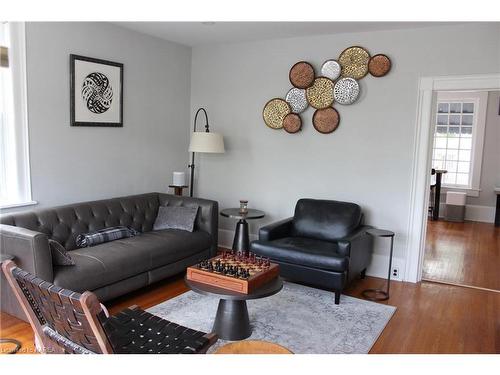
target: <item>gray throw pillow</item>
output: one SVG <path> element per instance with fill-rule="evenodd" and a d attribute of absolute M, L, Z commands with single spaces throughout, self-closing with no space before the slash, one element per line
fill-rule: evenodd
<path fill-rule="evenodd" d="M 49 246 L 51 253 L 53 265 L 60 266 L 70 266 L 75 265 L 75 263 L 67 251 L 64 246 L 57 241 L 49 239 Z"/>
<path fill-rule="evenodd" d="M 173 229 L 185 230 L 193 233 L 195 220 L 198 211 L 198 207 L 186 207 L 180 206 L 176 207 L 170 206 L 159 206 L 158 214 L 153 227 L 153 230 Z"/>

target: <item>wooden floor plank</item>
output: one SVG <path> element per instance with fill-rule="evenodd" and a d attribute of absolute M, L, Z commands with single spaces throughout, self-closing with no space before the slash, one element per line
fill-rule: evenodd
<path fill-rule="evenodd" d="M 496 290 L 500 290 L 500 228 L 488 223 L 472 222 L 457 223 L 441 221 L 428 221 L 423 270 L 423 278 L 427 280 L 438 281 Z"/>

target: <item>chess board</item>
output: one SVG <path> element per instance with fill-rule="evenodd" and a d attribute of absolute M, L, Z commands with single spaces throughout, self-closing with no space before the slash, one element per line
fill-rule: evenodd
<path fill-rule="evenodd" d="M 194 281 L 245 294 L 251 293 L 251 292 L 279 275 L 279 265 L 265 260 L 231 254 L 223 254 L 207 260 L 190 267 L 188 267 L 186 276 L 188 280 Z"/>

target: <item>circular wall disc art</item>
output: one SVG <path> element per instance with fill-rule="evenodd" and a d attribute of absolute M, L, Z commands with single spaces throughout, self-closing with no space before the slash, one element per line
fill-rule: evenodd
<path fill-rule="evenodd" d="M 301 130 L 302 125 L 302 121 L 300 116 L 299 115 L 294 113 L 289 113 L 291 114 L 286 115 L 283 121 L 283 126 L 284 130 L 291 134 L 296 133 Z"/>
<path fill-rule="evenodd" d="M 328 60 L 323 63 L 323 64 L 321 68 L 321 72 L 322 76 L 326 77 L 334 81 L 340 76 L 341 71 L 341 67 L 339 63 L 335 60 Z"/>
<path fill-rule="evenodd" d="M 340 79 L 335 83 L 334 90 L 334 97 L 335 101 L 339 103 L 344 105 L 348 105 L 353 103 L 357 100 L 360 91 L 358 82 L 354 79 L 349 77 L 345 77 Z"/>
<path fill-rule="evenodd" d="M 306 98 L 306 89 L 293 88 L 288 91 L 285 101 L 290 105 L 292 112 L 296 113 L 300 113 L 304 111 L 309 105 Z"/>
<path fill-rule="evenodd" d="M 340 120 L 340 116 L 336 109 L 332 107 L 321 109 L 316 110 L 313 116 L 313 125 L 316 130 L 321 133 L 326 134 L 330 133 L 336 130 L 339 124 Z"/>
<path fill-rule="evenodd" d="M 298 88 L 304 89 L 309 87 L 313 84 L 314 80 L 315 74 L 313 66 L 310 63 L 303 61 L 296 63 L 290 70 L 289 74 L 289 78 L 292 85 Z"/>
<path fill-rule="evenodd" d="M 267 102 L 263 110 L 263 119 L 267 126 L 274 129 L 281 129 L 283 126 L 283 121 L 286 115 L 288 115 L 291 111 L 289 104 L 285 100 L 278 98 L 274 98 Z"/>
<path fill-rule="evenodd" d="M 391 60 L 386 55 L 382 54 L 377 54 L 370 59 L 368 67 L 369 71 L 372 76 L 379 77 L 385 76 L 390 70 L 391 68 Z"/>
<path fill-rule="evenodd" d="M 334 100 L 333 91 L 334 83 L 329 79 L 324 77 L 320 77 L 315 79 L 312 86 L 306 90 L 306 96 L 308 101 L 311 106 L 317 109 L 325 108 L 331 106 Z"/>
<path fill-rule="evenodd" d="M 339 58 L 339 62 L 342 68 L 341 74 L 345 77 L 350 77 L 355 79 L 359 79 L 364 77 L 368 72 L 368 65 L 370 58 L 370 56 L 367 50 L 361 47 L 357 46 L 353 46 L 346 49 L 341 53 Z"/>

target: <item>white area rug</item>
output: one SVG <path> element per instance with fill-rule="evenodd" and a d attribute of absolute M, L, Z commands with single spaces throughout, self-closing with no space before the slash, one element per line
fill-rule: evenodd
<path fill-rule="evenodd" d="M 395 307 L 341 295 L 340 305 L 334 305 L 334 293 L 288 282 L 284 282 L 283 290 L 273 296 L 261 299 L 247 301 L 250 320 L 253 332 L 249 339 L 269 341 L 280 344 L 297 354 L 332 354 L 336 353 L 351 354 L 363 354 L 369 351 L 395 312 Z M 190 291 L 147 310 L 152 313 L 176 323 L 205 332 L 211 332 L 219 300 L 215 297 L 205 296 Z M 226 343 L 220 339 L 209 352 Z"/>

